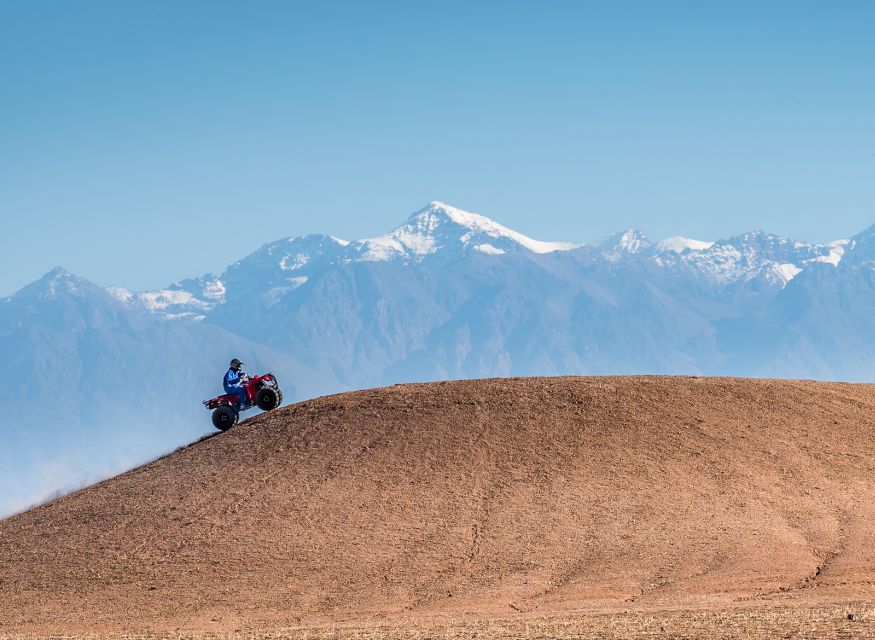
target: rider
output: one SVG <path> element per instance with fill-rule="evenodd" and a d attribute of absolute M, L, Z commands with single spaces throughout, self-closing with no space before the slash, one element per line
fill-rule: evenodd
<path fill-rule="evenodd" d="M 235 358 L 230 361 L 230 367 L 223 380 L 223 386 L 226 393 L 231 394 L 236 394 L 239 399 L 240 410 L 246 408 L 250 405 L 247 390 L 242 384 L 249 376 L 242 371 L 243 364 L 239 359 Z"/>

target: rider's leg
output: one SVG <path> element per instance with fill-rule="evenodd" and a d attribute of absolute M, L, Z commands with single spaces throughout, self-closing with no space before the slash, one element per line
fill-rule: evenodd
<path fill-rule="evenodd" d="M 247 405 L 249 401 L 248 394 L 245 387 L 241 386 L 235 387 L 235 393 L 238 395 L 240 408 Z"/>

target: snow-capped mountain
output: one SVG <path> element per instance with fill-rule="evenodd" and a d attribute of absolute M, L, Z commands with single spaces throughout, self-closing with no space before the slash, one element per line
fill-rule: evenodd
<path fill-rule="evenodd" d="M 16 373 L 16 384 L 0 387 L 0 398 L 8 409 L 0 460 L 0 513 L 59 488 L 137 462 L 212 429 L 199 401 L 217 392 L 227 359 L 240 356 L 254 370 L 273 370 L 290 400 L 327 392 L 415 380 L 511 375 L 617 373 L 735 374 L 875 380 L 875 336 L 870 318 L 875 306 L 875 226 L 850 239 L 821 244 L 801 243 L 759 231 L 711 242 L 674 237 L 652 242 L 641 231 L 625 230 L 596 245 L 535 240 L 484 217 L 434 201 L 381 237 L 350 241 L 323 234 L 275 240 L 230 265 L 222 274 L 189 278 L 157 291 L 135 292 L 119 287 L 103 288 L 58 268 L 0 303 L 0 351 Z M 53 479 L 35 471 L 39 468 L 55 468 Z"/>
<path fill-rule="evenodd" d="M 349 259 L 376 261 L 386 261 L 399 258 L 420 261 L 430 256 L 439 255 L 446 259 L 453 259 L 472 251 L 493 255 L 526 251 L 541 254 L 571 250 L 581 246 L 571 243 L 538 241 L 503 226 L 484 216 L 455 208 L 435 200 L 421 210 L 413 214 L 405 223 L 386 235 L 349 244 Z"/>
<path fill-rule="evenodd" d="M 753 232 L 715 242 L 696 240 L 675 236 L 653 243 L 643 232 L 633 229 L 618 232 L 592 247 L 577 242 L 547 242 L 533 239 L 506 227 L 484 216 L 434 201 L 412 215 L 396 229 L 376 238 L 348 241 L 329 235 L 316 234 L 287 238 L 268 243 L 252 254 L 234 263 L 220 277 L 208 275 L 183 281 L 158 291 L 134 293 L 118 287 L 110 288 L 110 293 L 133 307 L 156 313 L 170 319 L 202 320 L 230 294 L 234 298 L 257 296 L 260 303 L 271 306 L 288 293 L 306 284 L 312 276 L 342 265 L 361 263 L 397 263 L 427 266 L 461 259 L 472 254 L 492 255 L 542 255 L 580 250 L 597 253 L 608 262 L 621 262 L 635 256 L 651 259 L 656 265 L 670 268 L 682 265 L 719 288 L 753 280 L 765 286 L 782 288 L 808 264 L 815 262 L 837 265 L 853 240 L 842 240 L 820 245 L 795 242 L 762 232 Z"/>
<path fill-rule="evenodd" d="M 649 249 L 654 245 L 651 241 L 643 232 L 633 229 L 629 229 L 612 235 L 597 245 L 598 249 L 608 258 L 615 261 L 622 259 L 624 255 L 636 254 Z"/>
<path fill-rule="evenodd" d="M 698 276 L 703 277 L 719 289 L 736 286 L 740 283 L 756 283 L 756 288 L 782 289 L 808 265 L 815 262 L 831 264 L 837 266 L 849 242 L 846 240 L 817 245 L 791 241 L 772 234 L 756 231 L 711 243 L 674 238 L 658 243 L 656 261 L 665 266 L 682 265 Z"/>
<path fill-rule="evenodd" d="M 438 257 L 443 260 L 457 259 L 473 251 L 491 255 L 526 252 L 541 254 L 575 249 L 580 246 L 572 243 L 538 241 L 503 226 L 481 215 L 461 210 L 436 201 L 411 215 L 407 221 L 387 234 L 374 238 L 350 242 L 326 235 L 313 235 L 286 239 L 271 243 L 233 266 L 274 271 L 278 268 L 284 275 L 283 281 L 332 264 L 359 262 L 421 262 L 431 257 Z"/>
<path fill-rule="evenodd" d="M 689 251 L 702 251 L 711 248 L 715 242 L 710 242 L 686 238 L 681 236 L 672 236 L 659 241 L 656 245 L 657 252 L 667 252 L 669 251 L 680 254 Z"/>

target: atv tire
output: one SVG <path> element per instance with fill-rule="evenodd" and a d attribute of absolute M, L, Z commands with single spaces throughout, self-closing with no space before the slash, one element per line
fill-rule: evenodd
<path fill-rule="evenodd" d="M 236 424 L 239 418 L 239 413 L 235 408 L 229 405 L 223 405 L 214 410 L 212 414 L 212 423 L 219 431 L 225 431 L 235 424 Z"/>
<path fill-rule="evenodd" d="M 273 387 L 263 387 L 257 392 L 256 399 L 256 404 L 258 408 L 264 411 L 270 411 L 277 408 L 281 402 L 281 396 L 277 389 Z"/>

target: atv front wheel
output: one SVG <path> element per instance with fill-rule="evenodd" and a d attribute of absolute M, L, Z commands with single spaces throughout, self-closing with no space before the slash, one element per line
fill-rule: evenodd
<path fill-rule="evenodd" d="M 214 410 L 212 414 L 212 423 L 219 431 L 225 431 L 235 424 L 238 421 L 239 415 L 235 408 L 229 405 L 223 405 Z"/>
<path fill-rule="evenodd" d="M 273 387 L 263 387 L 257 392 L 256 399 L 256 404 L 258 408 L 264 411 L 270 411 L 278 407 L 281 401 L 281 397 L 277 389 Z"/>

